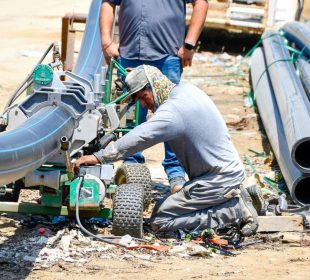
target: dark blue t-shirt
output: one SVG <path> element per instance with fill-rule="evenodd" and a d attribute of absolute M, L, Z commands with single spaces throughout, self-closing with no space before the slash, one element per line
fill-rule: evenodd
<path fill-rule="evenodd" d="M 185 21 L 186 3 L 191 3 L 196 0 L 103 0 L 103 2 L 110 2 L 111 4 L 120 5 L 119 16 L 120 40 L 120 55 L 127 59 L 135 59 L 151 61 L 161 59 L 169 55 L 177 55 L 178 50 L 183 45 L 185 34 Z"/>

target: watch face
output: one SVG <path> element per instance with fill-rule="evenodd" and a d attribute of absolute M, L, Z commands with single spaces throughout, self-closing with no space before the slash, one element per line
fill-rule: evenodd
<path fill-rule="evenodd" d="M 188 50 L 192 50 L 196 47 L 195 46 L 189 43 L 184 43 L 184 48 Z"/>

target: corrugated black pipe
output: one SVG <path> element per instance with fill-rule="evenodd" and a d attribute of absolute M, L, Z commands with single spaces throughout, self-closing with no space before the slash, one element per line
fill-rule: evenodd
<path fill-rule="evenodd" d="M 286 138 L 289 150 L 293 161 L 301 171 L 310 173 L 310 124 L 310 104 L 302 85 L 295 71 L 294 65 L 290 60 L 290 56 L 283 39 L 279 34 L 273 31 L 266 31 L 263 36 L 263 44 L 266 61 L 266 65 L 268 66 L 270 78 L 284 128 Z"/>
<path fill-rule="evenodd" d="M 282 173 L 288 187 L 293 200 L 297 204 L 303 205 L 310 204 L 310 174 L 303 174 L 294 164 L 292 160 L 286 139 L 283 125 L 281 119 L 280 114 L 270 80 L 268 72 L 264 72 L 266 68 L 265 60 L 263 52 L 261 48 L 255 50 L 252 56 L 251 63 L 251 77 L 259 113 L 275 156 L 276 157 Z"/>

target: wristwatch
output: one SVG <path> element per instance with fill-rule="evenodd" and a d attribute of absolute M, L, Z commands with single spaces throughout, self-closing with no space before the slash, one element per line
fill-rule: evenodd
<path fill-rule="evenodd" d="M 195 49 L 195 45 L 192 45 L 194 44 L 184 42 L 183 46 L 184 46 L 185 49 L 190 50 L 194 50 Z"/>

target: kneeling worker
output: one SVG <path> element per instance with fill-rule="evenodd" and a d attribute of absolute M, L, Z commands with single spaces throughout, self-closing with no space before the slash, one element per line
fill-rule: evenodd
<path fill-rule="evenodd" d="M 136 68 L 129 73 L 125 81 L 130 95 L 139 100 L 143 106 L 153 111 L 154 115 L 146 122 L 138 126 L 117 141 L 111 143 L 105 148 L 92 155 L 82 157 L 75 162 L 75 169 L 84 164 L 93 164 L 117 161 L 162 142 L 168 142 L 188 175 L 189 181 L 182 187 L 171 189 L 172 194 L 157 202 L 151 217 L 151 227 L 155 232 L 170 233 L 180 229 L 187 231 L 202 230 L 206 228 L 221 228 L 238 224 L 244 237 L 255 233 L 258 227 L 257 216 L 250 197 L 245 189 L 241 186 L 244 176 L 244 167 L 232 143 L 225 123 L 216 106 L 206 94 L 195 86 L 188 84 L 175 85 L 155 67 L 143 65 Z"/>

